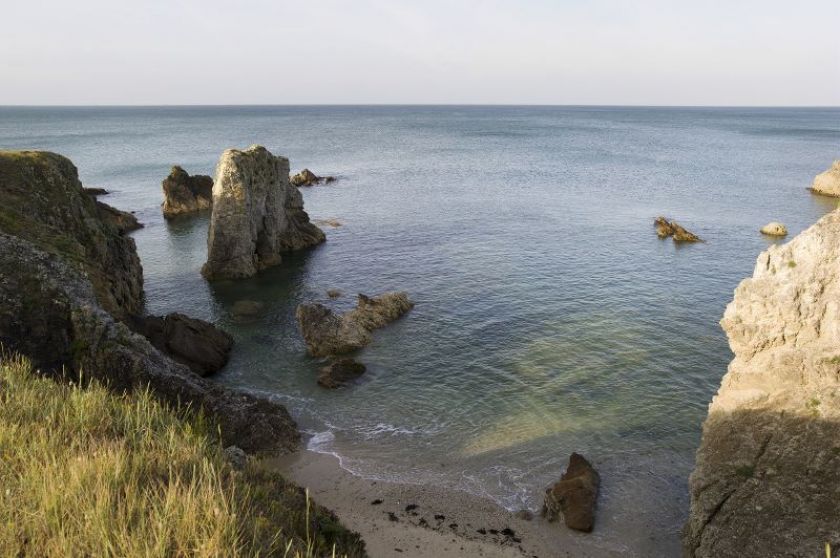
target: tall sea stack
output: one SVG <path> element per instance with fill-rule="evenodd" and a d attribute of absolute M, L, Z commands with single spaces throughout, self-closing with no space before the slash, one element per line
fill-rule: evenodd
<path fill-rule="evenodd" d="M 208 237 L 208 259 L 202 269 L 203 274 L 208 280 L 241 278 L 252 276 L 260 270 L 280 263 L 282 253 L 314 246 L 326 240 L 323 231 L 310 222 L 307 214 L 303 209 L 302 194 L 289 182 L 289 161 L 284 157 L 274 156 L 264 147 L 254 145 L 245 150 L 229 149 L 223 153 L 217 166 L 213 189 L 212 214 Z"/>
<path fill-rule="evenodd" d="M 753 276 L 740 284 L 721 321 L 735 356 L 710 407 L 690 482 L 691 510 L 684 534 L 685 556 L 696 557 L 822 556 L 826 544 L 840 545 L 840 345 L 840 209 L 829 214 L 787 244 L 771 247 L 759 256 Z"/>

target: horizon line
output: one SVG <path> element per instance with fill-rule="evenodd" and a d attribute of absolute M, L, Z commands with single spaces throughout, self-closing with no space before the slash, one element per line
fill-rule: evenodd
<path fill-rule="evenodd" d="M 284 103 L 248 103 L 226 104 L 207 103 L 189 104 L 107 104 L 0 104 L 0 108 L 236 108 L 240 107 L 244 108 L 317 107 L 475 107 L 506 107 L 559 108 L 643 108 L 666 109 L 735 109 L 739 108 L 794 109 L 839 109 L 840 105 L 772 105 L 724 104 L 716 105 L 688 104 L 684 105 L 630 104 L 557 104 L 527 103 Z"/>

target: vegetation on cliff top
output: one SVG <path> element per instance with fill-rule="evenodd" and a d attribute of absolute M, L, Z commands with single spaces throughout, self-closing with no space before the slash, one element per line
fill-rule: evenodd
<path fill-rule="evenodd" d="M 0 556 L 281 556 L 304 558 L 319 556 L 364 556 L 363 544 L 357 535 L 344 529 L 330 512 L 310 502 L 305 493 L 275 473 L 250 462 L 239 471 L 228 462 L 207 422 L 200 415 L 180 416 L 156 401 L 147 391 L 119 396 L 93 381 L 84 388 L 34 375 L 28 361 L 17 356 L 0 355 Z"/>

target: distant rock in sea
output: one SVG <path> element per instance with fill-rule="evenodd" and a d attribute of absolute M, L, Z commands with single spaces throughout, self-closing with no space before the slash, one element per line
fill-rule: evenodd
<path fill-rule="evenodd" d="M 337 314 L 325 306 L 317 303 L 299 305 L 296 312 L 296 318 L 310 354 L 317 357 L 344 354 L 354 351 L 370 343 L 372 331 L 382 327 L 402 316 L 414 306 L 405 292 L 389 292 L 372 298 L 359 293 L 357 307 L 353 310 L 344 314 Z"/>
<path fill-rule="evenodd" d="M 566 472 L 562 475 L 561 479 L 546 491 L 543 513 L 549 521 L 554 521 L 562 514 L 565 524 L 572 529 L 585 532 L 591 532 L 594 525 L 595 510 L 600 481 L 599 475 L 588 461 L 582 455 L 572 452 Z"/>
<path fill-rule="evenodd" d="M 282 253 L 314 246 L 324 241 L 326 237 L 321 230 L 309 221 L 309 217 L 303 208 L 302 194 L 289 183 L 289 163 L 287 158 L 272 155 L 266 148 L 254 145 L 245 150 L 229 149 L 223 153 L 217 167 L 213 193 L 212 212 L 208 238 L 208 258 L 201 272 L 208 280 L 241 278 L 252 276 L 260 270 L 280 263 Z"/>
<path fill-rule="evenodd" d="M 840 197 L 840 160 L 835 160 L 830 168 L 824 172 L 816 176 L 810 189 L 812 192 L 823 195 L 836 197 Z"/>
<path fill-rule="evenodd" d="M 327 183 L 335 182 L 336 178 L 332 176 L 326 176 L 324 177 L 318 176 L 308 169 L 303 169 L 302 171 L 290 177 L 290 181 L 293 186 L 300 187 L 307 187 L 319 184 L 322 182 Z"/>
<path fill-rule="evenodd" d="M 321 368 L 317 383 L 323 387 L 330 389 L 336 389 L 357 378 L 363 374 L 366 370 L 365 365 L 356 361 L 355 359 L 345 357 L 330 361 L 327 365 Z"/>
<path fill-rule="evenodd" d="M 657 236 L 662 239 L 670 237 L 676 242 L 701 242 L 701 239 L 696 235 L 688 231 L 675 221 L 670 221 L 666 218 L 661 216 L 654 220 Z"/>
<path fill-rule="evenodd" d="M 784 224 L 777 222 L 770 222 L 761 228 L 760 231 L 762 234 L 770 236 L 783 237 L 787 235 L 788 231 Z"/>
<path fill-rule="evenodd" d="M 202 175 L 189 175 L 181 166 L 174 166 L 167 177 L 161 182 L 164 195 L 162 210 L 165 217 L 169 218 L 179 215 L 209 209 L 212 204 L 212 196 L 213 180 L 210 176 Z"/>

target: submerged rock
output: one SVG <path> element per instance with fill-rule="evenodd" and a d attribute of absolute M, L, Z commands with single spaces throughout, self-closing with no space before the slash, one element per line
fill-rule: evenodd
<path fill-rule="evenodd" d="M 769 236 L 773 236 L 782 237 L 787 235 L 788 231 L 786 227 L 782 223 L 776 222 L 770 222 L 761 228 L 760 231 L 761 233 Z"/>
<path fill-rule="evenodd" d="M 164 217 L 170 218 L 179 215 L 209 209 L 212 204 L 212 196 L 213 180 L 210 176 L 202 175 L 190 176 L 181 166 L 173 166 L 169 174 L 162 182 L 164 198 L 162 209 Z"/>
<path fill-rule="evenodd" d="M 235 317 L 242 318 L 252 318 L 259 315 L 263 309 L 264 305 L 260 301 L 246 300 L 240 300 L 235 302 L 231 308 L 231 312 Z"/>
<path fill-rule="evenodd" d="M 700 242 L 701 240 L 698 236 L 690 232 L 674 221 L 670 221 L 664 217 L 659 216 L 654 222 L 656 230 L 657 236 L 662 239 L 672 237 L 675 242 Z"/>
<path fill-rule="evenodd" d="M 559 481 L 546 491 L 543 513 L 549 521 L 554 521 L 562 514 L 565 523 L 569 528 L 585 532 L 591 532 L 594 525 L 594 515 L 600 480 L 599 475 L 588 461 L 580 454 L 572 453 L 567 469 Z"/>
<path fill-rule="evenodd" d="M 840 197 L 840 160 L 835 160 L 830 168 L 824 172 L 816 176 L 810 189 L 813 193 L 836 197 Z"/>
<path fill-rule="evenodd" d="M 317 383 L 323 387 L 330 389 L 336 389 L 361 376 L 366 370 L 365 365 L 351 358 L 344 357 L 330 361 L 327 365 L 321 368 Z"/>
<path fill-rule="evenodd" d="M 331 176 L 321 177 L 316 175 L 308 169 L 303 169 L 302 171 L 290 177 L 290 181 L 293 186 L 300 187 L 307 187 L 322 183 L 323 182 L 330 183 L 336 180 L 335 177 Z"/>
<path fill-rule="evenodd" d="M 274 156 L 262 146 L 252 146 L 246 150 L 229 149 L 223 153 L 217 167 L 213 195 L 212 213 L 208 237 L 208 258 L 202 269 L 203 276 L 211 280 L 250 277 L 260 270 L 280 263 L 282 253 L 314 246 L 326 240 L 324 233 L 312 223 L 303 208 L 303 200 L 299 191 L 290 185 L 288 175 L 289 159 Z"/>
<path fill-rule="evenodd" d="M 337 314 L 325 306 L 317 303 L 299 305 L 296 311 L 296 317 L 309 352 L 313 356 L 325 356 L 349 353 L 370 343 L 372 331 L 382 327 L 395 320 L 410 310 L 414 305 L 405 292 L 389 292 L 377 297 L 368 297 L 359 293 L 357 307 L 353 310 L 342 315 Z"/>
<path fill-rule="evenodd" d="M 741 282 L 721 321 L 734 357 L 709 408 L 689 485 L 691 498 L 690 512 L 683 536 L 685 556 L 699 557 L 737 556 L 741 557 L 822 555 L 825 543 L 840 540 L 840 386 L 840 211 L 833 211 L 786 244 L 772 246 L 758 257 L 752 277 Z"/>
<path fill-rule="evenodd" d="M 210 323 L 178 313 L 172 313 L 165 316 L 150 316 L 134 319 L 135 330 L 146 338 L 157 348 L 178 362 L 187 366 L 198 375 L 207 376 L 215 373 L 222 369 L 227 362 L 233 346 L 233 339 L 229 334 Z"/>

